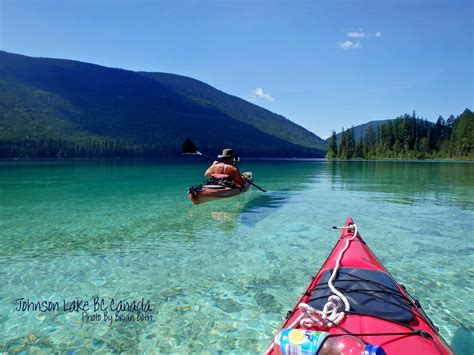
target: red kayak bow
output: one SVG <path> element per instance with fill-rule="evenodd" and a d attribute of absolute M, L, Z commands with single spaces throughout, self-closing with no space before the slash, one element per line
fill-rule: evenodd
<path fill-rule="evenodd" d="M 342 230 L 341 236 L 322 267 L 288 315 L 281 329 L 267 350 L 267 354 L 288 354 L 295 350 L 294 344 L 286 348 L 281 344 L 291 338 L 290 334 L 293 330 L 293 340 L 298 338 L 295 344 L 303 342 L 303 337 L 310 338 L 312 334 L 324 334 L 322 344 L 329 339 L 337 342 L 339 337 L 341 343 L 348 339 L 358 338 L 361 344 L 366 344 L 366 354 L 452 354 L 453 352 L 439 334 L 437 329 L 422 309 L 418 301 L 413 299 L 402 285 L 398 284 L 372 252 L 357 232 L 357 228 L 352 219 L 348 218 Z M 327 353 L 320 343 L 316 348 L 319 353 Z M 379 350 L 370 353 L 370 346 Z M 300 349 L 298 353 L 309 353 Z M 346 354 L 342 350 L 339 354 Z M 302 332 L 306 330 L 313 332 Z"/>

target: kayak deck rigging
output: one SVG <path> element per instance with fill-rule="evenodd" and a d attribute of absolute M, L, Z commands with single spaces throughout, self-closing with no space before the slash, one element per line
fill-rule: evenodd
<path fill-rule="evenodd" d="M 357 228 L 351 218 L 348 218 L 338 241 L 321 268 L 293 308 L 288 312 L 285 322 L 267 350 L 266 354 L 285 353 L 279 340 L 288 338 L 288 329 L 299 329 L 303 331 L 324 332 L 326 339 L 348 336 L 357 337 L 364 343 L 381 347 L 386 354 L 426 354 L 431 353 L 452 354 L 452 351 L 438 333 L 437 329 L 426 315 L 418 301 L 413 299 L 406 291 L 404 286 L 399 285 L 371 251 L 357 232 Z"/>
<path fill-rule="evenodd" d="M 386 274 L 380 271 L 352 268 L 342 268 L 338 271 L 338 275 L 334 284 L 337 289 L 346 296 L 350 304 L 351 309 L 345 312 L 352 314 L 356 314 L 373 315 L 391 321 L 395 321 L 406 324 L 412 321 L 414 317 L 410 310 L 410 306 L 407 304 L 408 298 L 404 297 L 398 290 L 392 279 Z M 326 300 L 331 294 L 331 290 L 327 285 L 327 281 L 332 270 L 327 270 L 323 275 L 320 282 L 311 290 L 308 304 L 315 309 L 322 309 Z"/>

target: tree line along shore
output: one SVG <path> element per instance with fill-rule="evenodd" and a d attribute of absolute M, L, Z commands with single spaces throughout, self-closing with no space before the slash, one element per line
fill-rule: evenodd
<path fill-rule="evenodd" d="M 336 159 L 346 160 L 351 159 L 449 159 L 474 160 L 474 113 L 466 108 L 462 114 L 456 117 L 452 114 L 445 120 L 441 115 L 435 123 L 417 117 L 415 112 L 411 115 L 406 114 L 374 128 L 369 125 L 362 137 L 355 137 L 353 127 L 342 131 L 339 142 L 334 131 L 328 141 L 328 147 L 326 157 L 331 160 Z"/>
<path fill-rule="evenodd" d="M 452 114 L 446 119 L 440 116 L 436 123 L 417 117 L 415 112 L 410 115 L 406 114 L 377 126 L 368 124 L 363 134 L 356 134 L 354 127 L 344 130 L 338 135 L 334 132 L 328 140 L 327 151 L 320 150 L 320 155 L 315 155 L 312 149 L 283 144 L 278 148 L 268 146 L 267 151 L 262 149 L 262 141 L 257 148 L 254 141 L 241 143 L 238 150 L 243 156 L 255 156 L 256 151 L 260 157 L 323 157 L 325 153 L 328 160 L 372 159 L 446 159 L 474 160 L 474 113 L 466 108 L 462 114 L 456 117 Z M 69 129 L 61 130 L 38 117 L 32 122 L 28 119 L 18 119 L 15 124 L 5 124 L 9 129 L 0 130 L 0 159 L 27 158 L 38 159 L 90 158 L 179 157 L 182 140 L 171 136 L 162 137 L 152 142 L 142 143 L 131 141 L 121 137 L 103 136 Z M 206 151 L 216 150 L 221 144 L 207 141 Z M 28 121 L 32 124 L 26 128 Z M 233 146 L 239 145 L 235 141 Z M 39 130 L 38 125 L 44 128 Z"/>

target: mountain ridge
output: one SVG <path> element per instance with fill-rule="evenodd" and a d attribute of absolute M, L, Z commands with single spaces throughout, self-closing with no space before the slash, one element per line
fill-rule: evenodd
<path fill-rule="evenodd" d="M 394 121 L 398 118 L 392 118 L 394 119 L 374 120 L 365 123 L 349 127 L 344 130 L 352 129 L 354 138 L 356 142 L 363 138 L 369 129 L 370 127 L 375 131 L 381 126 L 390 121 Z M 336 133 L 337 144 L 340 144 L 342 137 L 344 132 L 340 132 Z M 424 119 L 420 118 L 416 118 L 417 121 L 424 121 Z M 427 121 L 428 123 L 434 125 L 435 123 L 431 121 Z M 326 138 L 326 142 L 330 142 L 329 141 L 331 137 Z"/>
<path fill-rule="evenodd" d="M 179 155 L 181 142 L 188 136 L 192 136 L 202 149 L 214 153 L 227 146 L 231 146 L 243 155 L 251 156 L 296 157 L 320 157 L 324 155 L 324 145 L 319 137 L 287 119 L 236 97 L 229 95 L 198 80 L 174 74 L 146 73 L 108 67 L 66 59 L 36 58 L 0 51 L 0 149 L 0 157 L 19 156 L 42 157 L 101 156 L 158 156 Z M 186 88 L 193 82 L 193 89 Z"/>
<path fill-rule="evenodd" d="M 271 119 L 275 119 L 285 123 L 287 129 L 298 128 L 303 128 L 303 127 L 281 115 L 274 113 L 269 110 L 247 101 L 237 96 L 229 94 L 217 89 L 206 83 L 194 78 L 176 74 L 157 72 L 138 72 L 144 75 L 155 79 L 169 88 L 176 88 L 176 81 L 184 81 L 187 85 L 180 85 L 186 92 L 187 96 L 196 100 L 210 104 L 228 114 L 234 114 L 238 120 L 248 123 L 252 121 L 241 116 L 247 114 L 249 117 L 257 112 L 262 116 L 264 114 L 267 122 Z M 315 134 L 305 129 L 298 138 L 303 138 L 307 143 L 306 147 L 324 149 L 326 146 L 326 142 Z M 228 108 L 236 107 L 236 103 L 245 103 L 247 109 L 244 114 L 229 111 Z M 279 137 L 281 132 L 269 129 L 258 122 L 254 122 L 260 130 Z M 310 143 L 310 139 L 315 139 L 321 144 Z M 200 90 L 194 86 L 188 83 L 196 83 Z M 231 103 L 226 106 L 222 101 L 226 101 Z M 208 90 L 201 90 L 206 87 Z M 296 144 L 296 141 L 291 142 Z"/>
<path fill-rule="evenodd" d="M 361 124 L 355 126 L 349 127 L 347 129 L 351 128 L 353 129 L 354 139 L 357 141 L 362 138 L 363 138 L 369 127 L 373 127 L 371 128 L 376 129 L 385 123 L 386 123 L 391 120 L 390 119 L 387 119 L 383 120 L 374 120 Z M 343 133 L 342 131 L 337 133 L 336 134 L 337 143 L 339 144 L 341 140 Z M 328 137 L 325 141 L 329 141 L 330 137 Z"/>

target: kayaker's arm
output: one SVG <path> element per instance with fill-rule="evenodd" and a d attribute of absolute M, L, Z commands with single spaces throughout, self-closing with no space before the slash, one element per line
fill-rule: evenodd
<path fill-rule="evenodd" d="M 214 169 L 215 165 L 216 165 L 220 162 L 216 161 L 214 161 L 212 165 L 208 168 L 204 174 L 205 177 L 210 177 L 215 173 Z"/>
<path fill-rule="evenodd" d="M 247 182 L 246 181 L 242 176 L 238 168 L 235 167 L 231 173 L 229 175 L 233 180 L 235 182 L 241 186 L 242 187 L 246 186 Z"/>

